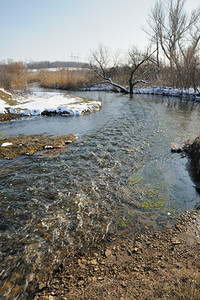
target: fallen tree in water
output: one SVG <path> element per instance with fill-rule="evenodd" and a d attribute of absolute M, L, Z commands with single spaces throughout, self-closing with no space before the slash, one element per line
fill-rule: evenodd
<path fill-rule="evenodd" d="M 155 61 L 153 58 L 153 54 L 157 51 L 155 50 L 153 51 L 148 47 L 145 52 L 139 51 L 136 47 L 132 47 L 129 51 L 126 60 L 126 64 L 118 64 L 117 60 L 112 63 L 110 63 L 111 60 L 109 51 L 105 46 L 101 45 L 96 51 L 91 52 L 90 65 L 91 69 L 97 77 L 104 80 L 99 83 L 104 84 L 108 84 L 114 87 L 120 92 L 130 94 L 132 95 L 134 92 L 134 88 L 137 84 L 142 83 L 147 83 L 151 73 L 155 70 Z M 125 85 L 115 81 L 115 77 L 118 77 L 121 72 Z M 114 76 L 114 80 L 110 78 Z"/>

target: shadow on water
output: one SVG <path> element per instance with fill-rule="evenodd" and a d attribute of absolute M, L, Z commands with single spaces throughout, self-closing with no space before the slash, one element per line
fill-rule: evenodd
<path fill-rule="evenodd" d="M 41 117 L 19 120 L 4 124 L 0 124 L 0 130 L 4 135 L 35 134 L 46 132 L 50 134 L 62 134 L 73 133 L 78 135 L 78 140 L 72 145 L 54 156 L 39 153 L 31 157 L 19 158 L 11 162 L 0 162 L 0 177 L 1 217 L 0 221 L 1 237 L 1 279 L 3 286 L 1 293 L 2 299 L 27 299 L 27 286 L 32 282 L 42 282 L 51 271 L 55 267 L 68 256 L 72 254 L 75 248 L 90 247 L 107 236 L 127 231 L 137 234 L 146 225 L 149 229 L 157 227 L 164 230 L 173 224 L 180 213 L 186 210 L 196 207 L 200 202 L 200 198 L 194 187 L 186 169 L 187 158 L 183 158 L 179 155 L 170 153 L 171 144 L 183 142 L 189 138 L 194 139 L 199 133 L 200 106 L 194 103 L 180 101 L 174 98 L 162 98 L 155 96 L 136 95 L 131 99 L 126 95 L 115 94 L 102 92 L 80 92 L 76 95 L 97 99 L 102 98 L 102 110 L 97 113 L 79 117 L 66 118 L 58 117 Z"/>

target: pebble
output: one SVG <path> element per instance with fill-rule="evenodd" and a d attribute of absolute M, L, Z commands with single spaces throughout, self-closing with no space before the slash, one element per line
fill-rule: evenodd
<path fill-rule="evenodd" d="M 84 283 L 83 279 L 82 281 L 81 279 L 78 283 L 79 286 L 83 285 Z"/>
<path fill-rule="evenodd" d="M 106 249 L 105 252 L 105 257 L 107 258 L 112 255 L 112 251 L 108 249 Z"/>
<path fill-rule="evenodd" d="M 171 241 L 174 245 L 178 245 L 181 244 L 180 240 L 179 240 L 176 238 L 172 238 Z"/>
<path fill-rule="evenodd" d="M 183 228 L 183 225 L 179 224 L 176 224 L 176 228 L 180 230 Z"/>
<path fill-rule="evenodd" d="M 181 147 L 177 147 L 173 146 L 172 148 L 171 146 L 171 152 L 175 153 L 179 153 L 183 152 L 183 148 Z"/>
<path fill-rule="evenodd" d="M 41 290 L 46 287 L 46 284 L 42 283 L 40 283 L 39 286 L 39 290 Z"/>
<path fill-rule="evenodd" d="M 93 259 L 89 262 L 93 265 L 97 265 L 98 264 L 97 259 Z"/>
<path fill-rule="evenodd" d="M 125 282 L 122 282 L 121 285 L 124 289 L 126 286 Z"/>
<path fill-rule="evenodd" d="M 134 247 L 133 250 L 133 252 L 137 253 L 139 249 L 136 247 Z"/>
<path fill-rule="evenodd" d="M 130 257 L 132 254 L 131 250 L 128 249 L 127 252 Z"/>

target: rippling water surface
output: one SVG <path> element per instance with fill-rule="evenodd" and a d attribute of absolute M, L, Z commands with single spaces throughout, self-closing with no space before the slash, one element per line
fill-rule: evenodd
<path fill-rule="evenodd" d="M 29 157 L 21 157 L 12 161 L 0 161 L 0 173 L 1 179 L 0 198 L 1 216 L 0 220 L 1 242 L 1 282 L 3 283 L 0 295 L 2 299 L 27 299 L 26 287 L 36 277 L 37 281 L 42 281 L 51 269 L 59 263 L 68 255 L 73 255 L 73 249 L 79 247 L 89 247 L 106 236 L 121 231 L 132 230 L 133 234 L 147 227 L 151 228 L 156 227 L 165 228 L 169 226 L 181 212 L 199 205 L 200 198 L 195 189 L 186 169 L 187 159 L 177 154 L 171 154 L 170 148 L 173 143 L 180 144 L 189 138 L 194 139 L 200 132 L 200 104 L 191 102 L 183 102 L 178 99 L 138 95 L 131 99 L 126 95 L 101 92 L 80 92 L 76 95 L 97 99 L 102 98 L 102 110 L 96 113 L 79 117 L 38 117 L 27 119 L 16 120 L 9 123 L 0 124 L 0 130 L 3 135 L 34 134 L 47 132 L 55 135 L 71 133 L 77 134 L 78 138 L 76 142 L 55 155 L 39 153 Z"/>

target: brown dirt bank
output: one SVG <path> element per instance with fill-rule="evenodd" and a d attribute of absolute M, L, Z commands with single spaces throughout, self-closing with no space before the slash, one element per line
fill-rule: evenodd
<path fill-rule="evenodd" d="M 66 259 L 63 263 L 46 282 L 41 282 L 39 286 L 40 290 L 33 300 L 44 299 L 54 300 L 61 299 L 119 299 L 119 300 L 132 299 L 200 299 L 200 261 L 199 257 L 200 251 L 200 214 L 195 212 L 182 215 L 174 228 L 164 232 L 157 232 L 147 231 L 134 238 L 131 232 L 124 234 L 122 230 L 118 236 L 112 237 L 106 242 L 103 242 L 97 245 L 92 249 L 73 253 L 71 257 Z"/>
<path fill-rule="evenodd" d="M 195 162 L 196 164 L 197 174 L 200 178 L 200 134 L 193 142 L 190 147 L 190 156 L 194 158 L 193 159 Z"/>
<path fill-rule="evenodd" d="M 61 150 L 63 146 L 64 146 L 68 143 L 73 142 L 76 138 L 76 136 L 72 134 L 67 134 L 69 135 L 62 135 L 54 137 L 49 135 L 28 135 L 30 136 L 22 135 L 18 137 L 0 139 L 0 158 L 7 159 L 13 159 L 21 155 L 33 155 L 35 152 L 43 150 L 55 152 Z M 6 143 L 10 143 L 10 145 L 6 146 L 3 145 Z"/>
<path fill-rule="evenodd" d="M 185 149 L 189 157 L 189 159 L 188 170 L 192 180 L 193 180 L 198 191 L 200 192 L 200 135 Z"/>
<path fill-rule="evenodd" d="M 0 113 L 0 122 L 5 122 L 10 121 L 16 119 L 18 119 L 24 116 L 21 114 L 15 114 L 7 112 L 8 113 Z"/>

